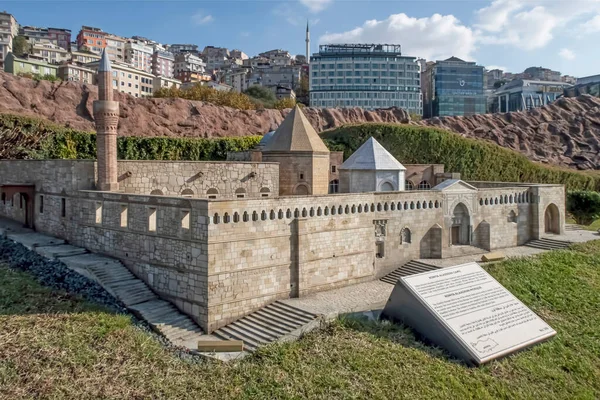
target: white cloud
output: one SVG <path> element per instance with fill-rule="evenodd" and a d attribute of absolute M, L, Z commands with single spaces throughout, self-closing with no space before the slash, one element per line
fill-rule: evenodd
<path fill-rule="evenodd" d="M 574 52 L 566 48 L 562 48 L 559 52 L 558 55 L 562 58 L 566 60 L 571 60 L 575 59 L 576 56 Z"/>
<path fill-rule="evenodd" d="M 489 65 L 485 67 L 488 71 L 495 70 L 503 70 L 501 71 L 506 72 L 508 70 L 507 68 L 503 66 L 493 65 Z"/>
<path fill-rule="evenodd" d="M 240 32 L 240 36 L 243 37 L 249 37 L 250 35 L 250 33 L 246 31 L 242 31 L 244 32 Z"/>
<path fill-rule="evenodd" d="M 421 57 L 431 60 L 445 59 L 454 56 L 464 59 L 471 60 L 472 54 L 475 49 L 475 38 L 472 30 L 464 25 L 452 15 L 444 15 L 436 14 L 426 18 L 414 18 L 403 13 L 391 15 L 386 20 L 368 20 L 362 26 L 346 32 L 326 34 L 320 38 L 320 43 L 398 43 L 402 45 L 402 54 Z"/>
<path fill-rule="evenodd" d="M 591 19 L 582 24 L 581 29 L 582 27 L 582 32 L 586 34 L 600 32 L 600 14 L 598 14 Z"/>
<path fill-rule="evenodd" d="M 286 20 L 288 24 L 295 26 L 301 25 L 305 20 L 303 17 L 297 14 L 288 3 L 282 3 L 277 7 L 272 10 L 272 13 L 277 16 Z"/>
<path fill-rule="evenodd" d="M 475 28 L 493 32 L 499 32 L 507 23 L 511 14 L 515 11 L 522 9 L 524 5 L 515 0 L 497 0 L 492 2 L 490 6 L 481 9 L 476 11 L 477 21 L 474 25 Z"/>
<path fill-rule="evenodd" d="M 214 19 L 212 15 L 206 15 L 200 12 L 198 12 L 192 16 L 192 21 L 197 25 L 203 25 L 212 22 Z"/>
<path fill-rule="evenodd" d="M 328 7 L 333 1 L 334 0 L 300 0 L 300 3 L 307 7 L 308 8 L 310 12 L 316 13 L 321 11 Z"/>

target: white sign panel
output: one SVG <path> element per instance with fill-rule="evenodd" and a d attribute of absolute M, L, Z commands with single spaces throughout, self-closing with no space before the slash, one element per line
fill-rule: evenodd
<path fill-rule="evenodd" d="M 556 332 L 476 263 L 471 263 L 405 277 L 401 278 L 407 288 L 463 345 L 480 364 L 505 355 L 554 336 Z"/>

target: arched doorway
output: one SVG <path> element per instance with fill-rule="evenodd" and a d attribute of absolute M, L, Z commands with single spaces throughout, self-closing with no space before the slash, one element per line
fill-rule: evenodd
<path fill-rule="evenodd" d="M 307 185 L 301 184 L 297 186 L 294 191 L 294 195 L 308 195 L 309 193 L 308 187 L 306 186 Z"/>
<path fill-rule="evenodd" d="M 544 220 L 545 224 L 545 233 L 560 234 L 560 215 L 558 207 L 552 203 L 546 208 Z"/>
<path fill-rule="evenodd" d="M 452 218 L 451 235 L 451 245 L 470 245 L 470 217 L 469 212 L 467 208 L 463 203 L 459 203 L 454 209 Z"/>
<path fill-rule="evenodd" d="M 394 191 L 394 187 L 391 183 L 386 181 L 381 184 L 380 189 L 381 192 L 385 192 Z"/>

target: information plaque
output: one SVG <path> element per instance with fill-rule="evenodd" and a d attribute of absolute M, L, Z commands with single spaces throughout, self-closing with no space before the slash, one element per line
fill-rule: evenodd
<path fill-rule="evenodd" d="M 410 326 L 425 338 L 471 364 L 479 365 L 501 357 L 548 339 L 556 334 L 554 330 L 476 263 L 469 263 L 456 266 L 404 277 L 397 282 L 383 312 L 384 318 L 400 321 Z"/>

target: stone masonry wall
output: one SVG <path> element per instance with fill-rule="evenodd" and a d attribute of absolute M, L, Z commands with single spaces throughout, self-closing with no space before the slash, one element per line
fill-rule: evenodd
<path fill-rule="evenodd" d="M 233 199 L 240 195 L 250 198 L 255 198 L 269 196 L 279 196 L 279 165 L 275 163 L 237 162 L 201 162 L 141 161 L 119 161 L 118 165 L 119 187 L 120 191 L 138 194 L 154 194 L 168 196 L 179 196 L 183 195 L 196 198 L 208 198 L 208 189 L 216 189 L 218 199 Z"/>

